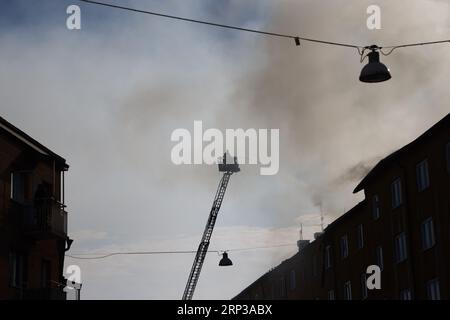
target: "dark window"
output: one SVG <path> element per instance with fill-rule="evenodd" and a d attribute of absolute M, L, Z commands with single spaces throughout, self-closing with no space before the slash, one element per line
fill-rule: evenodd
<path fill-rule="evenodd" d="M 434 246 L 435 242 L 435 238 L 433 220 L 431 217 L 425 220 L 421 225 L 421 227 L 422 249 L 425 250 L 430 248 Z"/>
<path fill-rule="evenodd" d="M 329 290 L 327 294 L 328 296 L 328 300 L 335 300 L 335 295 L 334 290 Z"/>
<path fill-rule="evenodd" d="M 23 257 L 22 255 L 15 252 L 11 252 L 10 255 L 10 285 L 13 287 L 22 287 L 23 279 Z"/>
<path fill-rule="evenodd" d="M 295 270 L 291 270 L 290 277 L 290 290 L 294 290 L 296 287 L 296 274 Z"/>
<path fill-rule="evenodd" d="M 347 257 L 348 257 L 349 252 L 348 247 L 348 239 L 347 235 L 345 235 L 341 237 L 340 242 L 341 258 L 343 259 Z"/>
<path fill-rule="evenodd" d="M 383 254 L 383 250 L 381 246 L 378 246 L 376 249 L 376 256 L 377 264 L 379 267 L 381 272 L 382 270 L 383 272 L 384 267 Z"/>
<path fill-rule="evenodd" d="M 325 248 L 325 269 L 328 269 L 332 267 L 332 249 L 331 245 L 327 245 Z"/>
<path fill-rule="evenodd" d="M 361 223 L 357 228 L 357 247 L 358 249 L 362 249 L 364 246 L 364 233 L 363 226 Z"/>
<path fill-rule="evenodd" d="M 367 279 L 367 275 L 366 273 L 362 273 L 360 277 L 361 285 L 361 297 L 362 299 L 366 299 L 368 296 Z"/>
<path fill-rule="evenodd" d="M 430 184 L 429 175 L 429 171 L 428 162 L 427 160 L 423 160 L 423 161 L 418 164 L 417 163 L 416 169 L 417 187 L 419 192 L 420 192 L 428 188 Z"/>
<path fill-rule="evenodd" d="M 405 289 L 400 292 L 400 300 L 412 300 L 412 295 L 410 289 Z"/>
<path fill-rule="evenodd" d="M 344 300 L 352 300 L 352 296 L 351 283 L 352 282 L 348 281 L 344 283 Z"/>
<path fill-rule="evenodd" d="M 372 199 L 372 215 L 374 220 L 375 220 L 379 219 L 380 215 L 380 202 L 379 195 L 374 195 Z"/>
<path fill-rule="evenodd" d="M 406 236 L 404 232 L 401 233 L 395 237 L 395 248 L 394 246 L 395 252 L 395 258 L 397 263 L 401 262 L 407 259 L 407 253 Z"/>
<path fill-rule="evenodd" d="M 10 198 L 14 200 L 21 203 L 24 202 L 25 198 L 25 190 L 26 174 L 22 172 L 12 172 L 11 175 L 11 179 Z"/>
<path fill-rule="evenodd" d="M 437 278 L 427 282 L 427 295 L 429 300 L 440 300 L 440 288 L 439 281 Z"/>
<path fill-rule="evenodd" d="M 402 203 L 402 187 L 400 178 L 396 178 L 391 185 L 391 198 L 392 208 L 396 208 L 400 206 Z"/>

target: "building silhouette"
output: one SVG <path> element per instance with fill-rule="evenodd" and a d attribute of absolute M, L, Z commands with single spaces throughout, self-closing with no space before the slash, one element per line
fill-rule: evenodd
<path fill-rule="evenodd" d="M 65 160 L 5 120 L 0 117 L 0 299 L 65 299 L 66 295 L 63 289 L 66 281 L 63 276 L 64 256 L 72 241 L 67 234 L 67 214 L 64 202 L 64 174 L 69 167 Z"/>
<path fill-rule="evenodd" d="M 298 243 L 299 252 L 261 277 L 237 295 L 234 299 L 335 299 L 344 300 L 377 299 L 426 300 L 450 299 L 450 118 L 449 114 L 412 142 L 381 160 L 362 180 L 355 188 L 354 193 L 364 191 L 365 199 L 332 223 L 311 242 L 302 239 Z M 378 265 L 381 271 L 381 289 L 368 289 L 366 284 L 367 268 L 371 265 Z"/>

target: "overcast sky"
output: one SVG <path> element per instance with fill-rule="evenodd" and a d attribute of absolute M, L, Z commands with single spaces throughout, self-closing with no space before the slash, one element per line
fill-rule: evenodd
<path fill-rule="evenodd" d="M 1 0 L 0 8 L 0 115 L 65 158 L 71 166 L 66 181 L 70 237 L 75 240 L 70 253 L 152 250 L 196 250 L 220 177 L 215 165 L 175 166 L 170 159 L 172 131 L 178 128 L 193 130 L 193 120 L 202 120 L 205 128 L 232 129 L 237 128 L 280 129 L 280 170 L 276 176 L 260 176 L 258 166 L 242 165 L 242 172 L 232 177 L 216 226 L 210 248 L 220 250 L 292 243 L 291 247 L 230 253 L 234 267 L 218 268 L 218 254 L 208 254 L 195 295 L 199 299 L 230 299 L 269 269 L 295 253 L 300 222 L 318 224 L 321 203 L 328 223 L 363 199 L 363 194 L 352 195 L 352 190 L 364 173 L 379 159 L 407 143 L 449 112 L 450 45 L 399 49 L 381 60 L 390 67 L 393 78 L 385 83 L 368 85 L 359 82 L 360 58 L 355 49 L 324 46 L 305 42 L 299 47 L 289 40 L 213 28 L 62 0 Z M 417 0 L 389 1 L 331 0 L 326 1 L 248 0 L 179 0 L 109 1 L 142 9 L 246 27 L 362 45 L 392 45 L 411 42 L 447 39 L 450 33 L 449 6 L 445 1 Z M 82 270 L 84 299 L 181 299 L 194 254 L 156 256 L 117 256 L 102 260 L 82 261 L 66 258 L 66 265 L 77 264 Z M 66 28 L 66 9 L 71 3 L 81 6 L 82 30 L 72 32 Z M 382 29 L 373 31 L 366 28 L 366 7 L 375 2 L 382 11 Z M 319 227 L 306 227 L 304 234 L 310 238 Z"/>

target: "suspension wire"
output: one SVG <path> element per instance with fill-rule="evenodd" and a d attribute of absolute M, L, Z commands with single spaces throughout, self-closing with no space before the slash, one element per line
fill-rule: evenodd
<path fill-rule="evenodd" d="M 189 250 L 187 251 L 131 251 L 115 252 L 99 255 L 99 253 L 80 253 L 73 255 L 66 254 L 65 256 L 73 259 L 86 260 L 92 260 L 103 259 L 119 255 L 151 255 L 174 254 L 192 254 L 198 252 L 193 250 Z M 277 245 L 267 246 L 253 247 L 241 248 L 237 248 L 226 250 L 208 250 L 208 253 L 216 253 L 220 254 L 222 252 L 232 252 L 245 251 L 265 249 L 276 248 L 282 247 L 295 246 L 295 244 L 281 244 Z M 93 257 L 87 257 L 91 255 L 97 255 Z"/>
<path fill-rule="evenodd" d="M 351 44 L 336 42 L 329 41 L 311 38 L 303 37 L 295 35 L 271 32 L 241 27 L 201 20 L 194 19 L 172 15 L 138 9 L 102 2 L 87 0 L 78 0 L 78 1 L 90 4 L 102 6 L 116 9 L 162 17 L 177 20 L 194 23 L 235 30 L 259 34 L 262 35 L 277 37 L 287 38 L 295 40 L 296 45 L 300 45 L 300 40 L 303 41 L 311 42 L 329 45 L 339 46 L 359 49 L 365 47 Z"/>
<path fill-rule="evenodd" d="M 428 45 L 439 44 L 450 42 L 450 39 L 446 39 L 448 40 L 444 40 L 425 42 L 413 43 L 397 45 L 392 46 L 388 46 L 380 47 L 381 50 L 381 48 L 388 49 L 393 49 L 409 47 L 418 46 Z"/>
<path fill-rule="evenodd" d="M 149 11 L 102 2 L 89 0 L 78 0 L 79 2 L 122 10 L 136 13 L 140 13 L 188 22 L 223 28 L 269 36 L 287 38 L 295 40 L 295 45 L 300 46 L 300 41 L 304 41 L 328 45 L 347 47 L 356 49 L 363 60 L 364 51 L 370 49 L 379 50 L 384 55 L 389 55 L 396 49 L 417 46 L 440 44 L 450 42 L 450 39 L 446 40 L 413 43 L 390 46 L 364 46 L 352 44 L 337 42 L 323 40 L 311 38 L 303 37 L 296 35 L 271 32 L 260 30 L 241 27 L 230 25 L 195 19 Z M 380 49 L 391 49 L 386 53 Z"/>

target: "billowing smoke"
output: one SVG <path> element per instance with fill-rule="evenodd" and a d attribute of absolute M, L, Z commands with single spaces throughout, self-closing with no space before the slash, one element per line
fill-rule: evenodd
<path fill-rule="evenodd" d="M 380 58 L 391 68 L 392 80 L 379 84 L 363 84 L 358 81 L 359 72 L 363 65 L 359 63 L 359 55 L 355 49 L 325 46 L 303 41 L 300 47 L 280 39 L 267 39 L 261 50 L 266 53 L 257 70 L 244 75 L 237 87 L 235 100 L 241 111 L 245 110 L 249 124 L 281 128 L 281 166 L 285 173 L 294 175 L 306 185 L 306 191 L 310 190 L 312 203 L 318 205 L 317 197 L 321 199 L 327 211 L 340 214 L 344 208 L 349 209 L 350 190 L 378 160 L 410 140 L 448 112 L 449 91 L 441 84 L 448 82 L 450 45 L 442 45 L 395 50 L 390 56 Z M 444 2 L 422 1 L 395 2 L 391 1 L 376 1 L 381 9 L 382 30 L 369 30 L 366 26 L 366 8 L 374 1 L 283 1 L 275 7 L 272 22 L 268 27 L 272 31 L 283 32 L 332 41 L 361 45 L 375 44 L 383 46 L 444 39 L 448 38 L 450 6 Z"/>
<path fill-rule="evenodd" d="M 222 129 L 231 128 L 280 128 L 280 173 L 274 177 L 260 177 L 256 168 L 245 166 L 233 197 L 237 196 L 235 211 L 246 207 L 247 217 L 257 224 L 282 226 L 293 223 L 295 217 L 305 212 L 319 211 L 319 201 L 325 213 L 336 217 L 352 207 L 361 197 L 350 194 L 356 184 L 378 160 L 410 140 L 445 114 L 447 109 L 448 90 L 440 84 L 448 78 L 449 62 L 444 59 L 450 52 L 449 46 L 442 45 L 395 50 L 391 55 L 381 58 L 391 69 L 393 80 L 379 84 L 364 84 L 357 81 L 362 65 L 356 49 L 325 46 L 304 41 L 299 48 L 290 40 L 216 30 L 194 26 L 188 29 L 186 39 L 196 31 L 196 39 L 209 39 L 209 50 L 191 46 L 182 40 L 175 45 L 171 55 L 163 59 L 166 64 L 189 55 L 191 64 L 180 64 L 156 75 L 150 72 L 129 94 L 119 109 L 117 122 L 124 127 L 123 142 L 127 155 L 135 154 L 134 159 L 146 159 L 147 153 L 141 146 L 150 135 L 159 138 L 156 176 L 164 174 L 163 182 L 185 177 L 178 183 L 192 183 L 205 190 L 205 186 L 214 184 L 215 171 L 196 168 L 174 168 L 168 160 L 170 146 L 165 139 L 174 128 L 184 127 L 192 130 L 193 120 L 203 120 L 206 126 Z M 349 0 L 317 1 L 282 1 L 271 5 L 270 23 L 264 25 L 250 26 L 276 32 L 360 45 L 376 44 L 382 46 L 442 39 L 448 34 L 448 5 L 442 2 L 415 0 L 407 4 L 378 1 L 381 11 L 382 30 L 369 30 L 366 25 L 367 9 L 372 1 L 359 1 L 349 5 Z M 220 20 L 227 16 L 232 22 L 232 12 L 246 12 L 247 6 L 238 1 L 229 1 L 215 18 Z M 240 46 L 229 47 L 218 39 L 224 36 Z M 130 135 L 137 136 L 136 143 L 128 143 Z M 205 64 L 209 72 L 203 74 Z M 146 164 L 141 162 L 141 168 L 145 170 Z"/>
<path fill-rule="evenodd" d="M 369 159 L 366 161 L 361 161 L 346 170 L 331 183 L 331 186 L 336 187 L 342 184 L 349 183 L 356 183 L 363 179 L 369 172 L 380 158 L 376 157 L 377 158 Z"/>
<path fill-rule="evenodd" d="M 218 221 L 218 231 L 213 246 L 217 249 L 292 241 L 299 236 L 295 229 L 305 215 L 309 224 L 315 224 L 321 207 L 325 215 L 336 217 L 352 207 L 363 195 L 351 195 L 355 184 L 377 160 L 405 144 L 445 115 L 449 111 L 450 45 L 398 49 L 381 60 L 391 68 L 393 79 L 382 84 L 362 84 L 357 80 L 362 66 L 357 50 L 302 42 L 298 48 L 293 41 L 218 29 L 82 5 L 83 23 L 79 33 L 65 29 L 65 8 L 74 1 L 47 1 L 47 6 L 31 5 L 25 0 L 6 3 L 22 3 L 17 12 L 29 25 L 18 24 L 19 19 L 0 19 L 0 88 L 2 116 L 68 159 L 71 167 L 66 179 L 70 234 L 77 235 L 72 251 L 137 249 L 194 250 L 204 225 L 219 178 L 218 168 L 207 166 L 176 166 L 170 161 L 171 133 L 178 128 L 192 129 L 194 120 L 202 120 L 205 128 L 227 129 L 244 128 L 280 129 L 280 172 L 274 176 L 260 176 L 258 166 L 242 165 L 242 172 L 232 177 Z M 446 1 L 415 0 L 405 1 L 378 0 L 382 15 L 382 30 L 371 31 L 366 28 L 366 8 L 374 1 L 338 0 L 236 0 L 222 1 L 204 0 L 164 1 L 111 1 L 135 7 L 277 32 L 361 45 L 387 45 L 450 38 L 449 7 Z M 166 258 L 93 264 L 82 265 L 86 276 L 85 297 L 178 298 L 193 257 L 178 257 Z M 282 258 L 278 248 L 276 259 L 260 251 L 237 259 L 235 268 L 216 276 L 211 258 L 202 275 L 207 281 L 199 282 L 198 297 L 229 297 Z M 223 279 L 221 292 L 216 291 L 216 279 Z"/>

